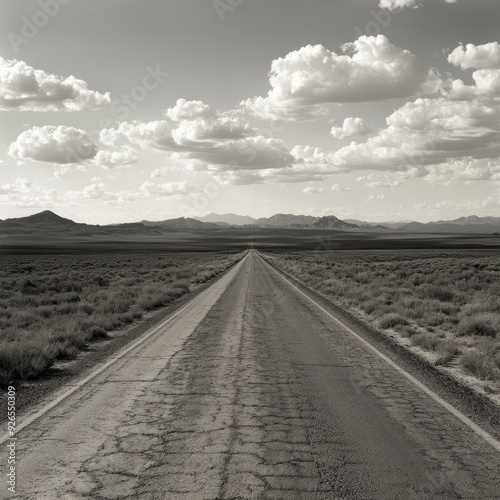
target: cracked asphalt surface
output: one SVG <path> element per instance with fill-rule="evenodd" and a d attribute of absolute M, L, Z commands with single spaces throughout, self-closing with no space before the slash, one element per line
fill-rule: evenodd
<path fill-rule="evenodd" d="M 41 499 L 186 499 L 379 499 L 468 498 L 476 500 L 500 498 L 500 454 L 448 412 L 321 313 L 274 272 L 253 250 L 246 258 L 193 301 L 192 305 L 144 342 L 18 434 L 17 494 L 6 498 Z"/>

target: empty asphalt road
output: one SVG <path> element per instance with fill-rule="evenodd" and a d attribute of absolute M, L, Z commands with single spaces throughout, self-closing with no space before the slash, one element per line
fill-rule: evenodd
<path fill-rule="evenodd" d="M 474 500 L 500 498 L 500 451 L 373 352 L 289 284 L 252 250 L 243 261 L 122 357 L 110 360 L 100 372 L 81 386 L 62 388 L 71 392 L 17 434 L 17 497 L 2 489 L 7 498 L 48 499 L 258 499 L 332 499 L 336 498 L 373 499 L 466 498 Z"/>

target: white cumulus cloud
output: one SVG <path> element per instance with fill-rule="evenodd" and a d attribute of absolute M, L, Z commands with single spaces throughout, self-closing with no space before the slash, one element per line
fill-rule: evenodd
<path fill-rule="evenodd" d="M 125 166 L 133 164 L 137 162 L 137 156 L 136 152 L 132 147 L 128 146 L 123 146 L 116 150 L 102 150 L 98 151 L 95 157 L 95 163 L 105 168 L 112 168 L 120 166 Z"/>
<path fill-rule="evenodd" d="M 92 159 L 96 156 L 97 150 L 97 146 L 93 143 L 84 130 L 71 127 L 61 126 L 45 126 L 41 127 L 34 127 L 20 134 L 16 140 L 9 147 L 9 155 L 14 158 L 56 163 L 63 164 L 77 163 Z"/>
<path fill-rule="evenodd" d="M 86 82 L 71 76 L 63 78 L 32 67 L 20 60 L 6 60 L 0 56 L 0 109 L 7 111 L 73 111 L 101 109 L 110 103 L 110 93 L 103 94 L 88 89 Z"/>
<path fill-rule="evenodd" d="M 373 132 L 373 128 L 362 119 L 357 117 L 349 117 L 344 120 L 342 127 L 332 127 L 330 132 L 333 137 L 337 139 L 343 139 L 350 138 L 356 136 L 361 136 L 368 135 Z"/>
<path fill-rule="evenodd" d="M 304 188 L 302 192 L 309 195 L 314 194 L 321 194 L 324 190 L 324 188 L 312 186 L 308 186 Z"/>
<path fill-rule="evenodd" d="M 395 46 L 383 35 L 375 36 L 362 36 L 355 41 L 342 46 L 343 54 L 337 54 L 320 45 L 308 45 L 272 62 L 270 76 L 271 89 L 266 97 L 257 97 L 243 101 L 241 105 L 256 115 L 266 118 L 282 117 L 296 120 L 309 119 L 326 112 L 330 104 L 374 101 L 405 97 L 436 92 L 441 88 L 441 81 L 434 70 L 421 66 L 414 55 L 408 51 Z"/>
<path fill-rule="evenodd" d="M 453 50 L 448 56 L 448 60 L 450 63 L 463 69 L 467 69 L 471 68 L 478 69 L 500 69 L 500 45 L 497 41 L 481 45 L 467 44 L 466 46 L 460 45 Z"/>
<path fill-rule="evenodd" d="M 170 108 L 166 112 L 167 116 L 174 121 L 180 121 L 200 119 L 210 119 L 215 117 L 215 114 L 211 107 L 201 101 L 188 101 L 185 99 L 181 98 L 177 100 L 176 105 Z"/>
<path fill-rule="evenodd" d="M 481 45 L 467 44 L 466 46 L 460 45 L 451 52 L 448 57 L 448 61 L 452 64 L 459 67 L 464 70 L 469 69 L 475 69 L 472 75 L 475 85 L 467 85 L 460 79 L 453 81 L 449 93 L 449 97 L 456 100 L 469 100 L 478 97 L 500 97 L 500 45 L 497 41 Z"/>

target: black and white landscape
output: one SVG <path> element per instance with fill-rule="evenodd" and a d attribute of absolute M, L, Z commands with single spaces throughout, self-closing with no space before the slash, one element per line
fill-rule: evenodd
<path fill-rule="evenodd" d="M 497 0 L 26 0 L 5 0 L 0 8 L 0 265 L 1 499 L 166 499 L 170 500 L 263 499 L 500 499 L 500 51 Z"/>

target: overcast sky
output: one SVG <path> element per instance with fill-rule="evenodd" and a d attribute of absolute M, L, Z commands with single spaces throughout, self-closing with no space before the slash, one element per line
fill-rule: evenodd
<path fill-rule="evenodd" d="M 328 215 L 374 221 L 448 219 L 471 214 L 500 216 L 500 51 L 499 36 L 500 2 L 494 0 L 134 0 L 2 0 L 0 16 L 0 103 L 1 123 L 0 162 L 0 219 L 21 216 L 48 209 L 81 222 L 103 223 L 204 215 L 210 212 L 248 214 L 257 217 L 281 213 Z"/>

